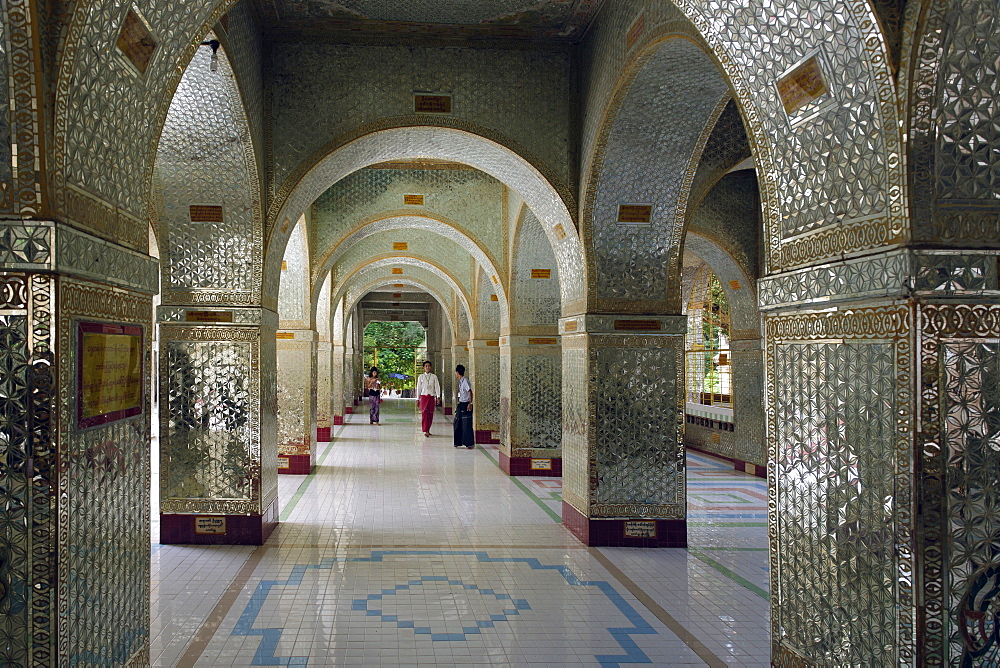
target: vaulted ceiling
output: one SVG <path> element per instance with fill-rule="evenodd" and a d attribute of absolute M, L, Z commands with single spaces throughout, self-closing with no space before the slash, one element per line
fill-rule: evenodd
<path fill-rule="evenodd" d="M 484 37 L 578 41 L 605 0 L 258 0 L 266 23 L 273 28 L 287 28 L 310 31 L 392 32 L 418 36 L 445 34 L 455 37 Z"/>

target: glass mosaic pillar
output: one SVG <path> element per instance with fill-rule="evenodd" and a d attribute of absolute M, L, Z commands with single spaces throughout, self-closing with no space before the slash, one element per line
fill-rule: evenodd
<path fill-rule="evenodd" d="M 277 360 L 278 406 L 277 424 L 278 438 L 278 474 L 308 475 L 312 469 L 312 456 L 316 448 L 317 436 L 317 364 L 316 360 L 317 334 L 314 330 L 291 330 L 283 329 L 277 333 Z"/>
<path fill-rule="evenodd" d="M 452 396 L 454 392 L 453 387 L 455 383 L 455 364 L 452 363 L 452 353 L 450 348 L 439 353 L 437 366 L 440 370 L 440 377 L 442 386 L 443 406 L 445 415 L 453 415 L 454 407 L 452 400 Z"/>
<path fill-rule="evenodd" d="M 685 316 L 615 316 L 591 314 L 560 319 L 563 366 L 563 423 L 562 427 L 563 523 L 584 543 L 591 546 L 686 547 L 686 501 L 684 455 L 681 434 L 683 415 L 683 350 L 687 321 Z"/>
<path fill-rule="evenodd" d="M 124 664 L 149 665 L 149 592 L 150 358 L 152 299 L 159 283 L 156 260 L 57 223 L 42 221 L 5 221 L 0 224 L 4 247 L 0 269 L 0 441 L 0 485 L 4 500 L 0 505 L 0 664 L 12 666 L 76 665 L 93 656 L 120 656 Z"/>
<path fill-rule="evenodd" d="M 160 481 L 161 543 L 238 544 L 262 544 L 278 523 L 277 479 L 276 312 L 265 308 L 212 305 L 212 311 L 205 311 L 199 306 L 160 306 L 157 312 L 160 346 L 159 367 L 161 477 Z"/>
<path fill-rule="evenodd" d="M 500 340 L 500 468 L 510 475 L 559 476 L 562 471 L 561 447 L 562 441 L 562 354 L 559 337 L 502 336 Z"/>
<path fill-rule="evenodd" d="M 767 452 L 765 432 L 764 375 L 763 344 L 758 330 L 734 330 L 730 342 L 732 359 L 733 391 L 733 431 L 730 435 L 732 444 L 727 454 L 743 472 L 766 479 Z"/>
<path fill-rule="evenodd" d="M 332 381 L 332 401 L 332 426 L 343 425 L 347 396 L 347 391 L 345 385 L 345 380 L 347 364 L 346 349 L 343 344 L 333 343 L 331 353 Z"/>
<path fill-rule="evenodd" d="M 321 339 L 316 343 L 316 362 L 317 374 L 316 387 L 317 407 L 316 412 L 317 442 L 330 442 L 332 432 L 333 400 L 333 347 L 330 341 Z"/>
<path fill-rule="evenodd" d="M 501 415 L 500 402 L 500 354 L 499 339 L 477 339 L 469 341 L 468 349 L 469 361 L 467 367 L 475 396 L 473 417 L 476 443 L 483 444 L 499 444 Z"/>

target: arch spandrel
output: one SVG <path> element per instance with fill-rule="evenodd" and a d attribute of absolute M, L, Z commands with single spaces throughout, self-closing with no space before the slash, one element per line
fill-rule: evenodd
<path fill-rule="evenodd" d="M 551 249 L 546 242 L 541 224 L 527 206 L 522 208 L 513 229 L 510 285 L 511 331 L 512 335 L 529 334 L 554 334 L 557 330 L 557 323 L 560 316 L 559 301 L 559 281 L 558 266 Z"/>
<path fill-rule="evenodd" d="M 164 304 L 214 301 L 248 305 L 260 303 L 264 237 L 259 174 L 245 110 L 225 49 L 219 47 L 217 72 L 210 69 L 211 51 L 205 47 L 190 60 L 166 115 L 156 155 L 153 198 L 162 256 Z M 208 205 L 202 216 L 193 216 L 190 205 Z"/>
<path fill-rule="evenodd" d="M 429 126 L 423 127 L 393 128 L 374 132 L 344 144 L 321 159 L 302 175 L 280 204 L 273 205 L 271 219 L 273 223 L 265 264 L 265 287 L 277 270 L 280 255 L 291 227 L 291 216 L 303 212 L 332 185 L 348 175 L 368 165 L 396 160 L 428 158 L 466 164 L 487 173 L 518 193 L 545 224 L 546 235 L 560 263 L 563 312 L 582 308 L 585 280 L 583 253 L 569 209 L 557 190 L 531 163 L 512 150 L 498 143 L 462 130 Z"/>
<path fill-rule="evenodd" d="M 146 2 L 139 10 L 157 40 L 157 48 L 144 75 L 140 76 L 120 57 L 115 44 L 124 16 L 134 5 L 113 0 L 98 0 L 75 5 L 57 61 L 59 65 L 54 94 L 52 158 L 48 164 L 53 210 L 64 219 L 79 224 L 101 236 L 133 248 L 144 249 L 147 241 L 141 221 L 146 217 L 154 159 L 162 127 L 177 84 L 204 36 L 236 0 L 196 0 L 184 3 L 185 12 L 178 12 L 176 2 Z"/>
<path fill-rule="evenodd" d="M 758 167 L 767 240 L 766 267 L 771 272 L 840 256 L 839 242 L 850 252 L 890 245 L 905 240 L 908 233 L 902 202 L 902 171 L 895 90 L 879 25 L 869 3 L 863 1 L 808 3 L 795 0 L 736 8 L 717 0 L 676 0 L 682 18 L 659 2 L 617 2 L 599 16 L 584 43 L 591 62 L 584 84 L 586 108 L 582 151 L 589 169 L 602 170 L 602 151 L 637 61 L 669 34 L 687 34 L 704 45 L 722 72 L 740 108 Z M 832 103 L 812 118 L 792 125 L 783 109 L 775 85 L 778 79 L 798 62 L 819 49 Z M 646 27 L 634 46 L 626 47 L 625 33 L 641 14 Z M 588 193 L 593 192 L 594 171 L 586 175 Z"/>
<path fill-rule="evenodd" d="M 688 191 L 699 154 L 728 98 L 728 90 L 713 61 L 695 44 L 687 39 L 675 38 L 661 42 L 645 59 L 632 81 L 609 131 L 599 173 L 589 192 L 582 223 L 590 270 L 590 299 L 596 311 L 621 311 L 664 312 L 677 307 L 666 278 L 677 265 Z M 648 225 L 618 224 L 618 206 L 626 204 L 643 204 L 653 207 Z"/>

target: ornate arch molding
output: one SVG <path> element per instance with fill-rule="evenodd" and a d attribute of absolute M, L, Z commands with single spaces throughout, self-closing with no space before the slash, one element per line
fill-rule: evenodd
<path fill-rule="evenodd" d="M 954 171 L 957 164 L 947 164 L 947 155 L 942 156 L 941 147 L 948 125 L 959 125 L 961 116 L 975 110 L 970 103 L 965 106 L 957 99 L 950 105 L 946 105 L 947 86 L 946 81 L 950 50 L 970 50 L 957 43 L 976 19 L 967 15 L 974 12 L 978 3 L 959 0 L 926 0 L 906 4 L 899 96 L 905 107 L 908 141 L 909 208 L 915 241 L 936 243 L 948 246 L 1000 246 L 1000 211 L 986 195 L 997 187 L 973 188 L 975 178 L 967 177 L 968 193 L 957 193 L 958 188 L 942 187 L 940 174 Z M 968 87 L 974 83 L 985 89 L 991 85 L 996 92 L 995 76 L 992 81 L 960 79 L 955 85 Z"/>
<path fill-rule="evenodd" d="M 294 182 L 289 181 L 283 194 L 275 198 L 269 218 L 272 224 L 265 256 L 265 286 L 278 269 L 284 245 L 293 220 L 304 211 L 330 186 L 354 171 L 379 162 L 416 158 L 442 159 L 469 165 L 492 176 L 518 193 L 545 224 L 546 234 L 560 264 L 560 275 L 570 277 L 561 284 L 564 313 L 579 309 L 583 302 L 585 280 L 582 248 L 567 204 L 553 183 L 527 159 L 506 145 L 470 131 L 437 125 L 411 125 L 371 130 L 357 138 L 346 138 L 334 143 L 325 154 L 318 155 L 312 164 L 303 167 Z"/>
<path fill-rule="evenodd" d="M 160 133 L 175 91 L 188 64 L 201 43 L 203 37 L 238 0 L 205 0 L 185 5 L 193 19 L 180 21 L 168 3 L 147 10 L 145 18 L 153 21 L 159 48 L 144 77 L 138 77 L 116 58 L 114 42 L 122 19 L 131 6 L 110 0 L 76 3 L 57 61 L 57 74 L 54 86 L 53 129 L 49 153 L 47 182 L 53 214 L 108 239 L 144 251 L 148 242 L 145 227 L 150 211 L 153 171 Z M 69 138 L 73 127 L 86 118 L 71 94 L 83 85 L 76 79 L 78 72 L 91 72 L 95 76 L 108 70 L 116 70 L 114 82 L 87 81 L 90 90 L 96 96 L 95 89 L 133 89 L 140 101 L 148 101 L 146 117 L 150 119 L 134 127 L 115 127 L 118 141 L 130 141 L 134 144 L 129 167 L 143 176 L 133 193 L 98 193 L 71 179 L 68 173 Z M 120 164 L 91 156 L 96 163 L 107 169 L 121 169 Z M 82 116 L 74 120 L 69 116 L 76 110 Z M 87 170 L 87 165 L 73 165 L 80 170 Z M 121 199 L 136 199 L 135 206 Z"/>
<path fill-rule="evenodd" d="M 456 243 L 468 252 L 481 265 L 498 277 L 502 276 L 497 270 L 496 260 L 490 252 L 474 239 L 471 232 L 459 223 L 444 216 L 428 212 L 417 214 L 412 211 L 401 210 L 384 213 L 362 221 L 318 258 L 314 275 L 318 277 L 327 274 L 340 258 L 351 249 L 353 245 L 373 235 L 394 230 L 419 229 L 435 233 Z"/>

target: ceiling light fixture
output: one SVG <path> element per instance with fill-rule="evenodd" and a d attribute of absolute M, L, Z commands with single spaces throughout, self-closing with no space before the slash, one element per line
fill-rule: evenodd
<path fill-rule="evenodd" d="M 218 50 L 220 46 L 220 42 L 215 39 L 204 41 L 200 45 L 206 46 L 210 46 L 212 50 L 212 54 L 210 64 L 210 72 L 216 72 L 218 68 Z"/>

